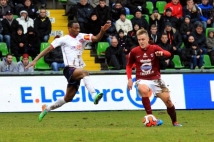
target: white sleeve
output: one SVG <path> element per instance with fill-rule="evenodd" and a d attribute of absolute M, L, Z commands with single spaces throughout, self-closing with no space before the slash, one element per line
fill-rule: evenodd
<path fill-rule="evenodd" d="M 87 42 L 92 42 L 92 40 L 93 34 L 89 34 L 79 33 L 82 39 Z"/>
<path fill-rule="evenodd" d="M 57 38 L 52 41 L 51 45 L 54 49 L 55 48 L 59 46 L 62 46 L 63 41 L 62 43 L 63 40 L 62 39 L 63 37 L 59 38 Z"/>

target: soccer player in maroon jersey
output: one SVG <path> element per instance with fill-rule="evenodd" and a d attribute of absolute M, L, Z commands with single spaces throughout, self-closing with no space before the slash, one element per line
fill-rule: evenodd
<path fill-rule="evenodd" d="M 157 45 L 150 45 L 149 42 L 149 37 L 147 31 L 143 29 L 141 29 L 137 31 L 137 36 L 139 44 L 140 45 L 136 47 L 131 50 L 129 59 L 126 67 L 126 71 L 128 79 L 128 89 L 131 90 L 133 85 L 132 76 L 131 78 L 132 72 L 132 66 L 135 62 L 136 66 L 136 84 L 139 94 L 142 98 L 142 103 L 144 106 L 145 110 L 147 114 L 152 114 L 151 106 L 149 98 L 151 91 L 153 92 L 155 96 L 160 98 L 165 104 L 167 108 L 167 111 L 172 121 L 173 126 L 183 126 L 177 122 L 176 113 L 174 105 L 171 100 L 169 92 L 169 90 L 166 86 L 160 75 L 159 58 L 158 56 L 163 56 L 167 57 L 171 56 L 170 52 L 167 51 L 162 49 L 162 48 Z M 162 119 L 157 121 L 157 126 L 161 125 L 163 123 Z"/>

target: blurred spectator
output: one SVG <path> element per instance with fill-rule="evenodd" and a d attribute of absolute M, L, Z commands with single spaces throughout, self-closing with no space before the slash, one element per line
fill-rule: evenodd
<path fill-rule="evenodd" d="M 27 31 L 28 29 L 28 31 L 26 35 L 27 41 L 26 47 L 27 49 L 27 54 L 31 56 L 33 60 L 40 51 L 40 41 L 37 33 L 33 27 L 28 27 Z"/>
<path fill-rule="evenodd" d="M 17 64 L 12 61 L 13 56 L 11 55 L 13 54 L 7 54 L 6 57 L 3 58 L 2 62 L 0 62 L 0 72 L 17 72 L 16 67 L 17 69 Z"/>
<path fill-rule="evenodd" d="M 106 6 L 106 1 L 104 0 L 99 0 L 99 4 L 95 7 L 95 11 L 97 14 L 98 18 L 100 21 L 101 25 L 104 25 L 106 22 L 110 17 L 111 12 L 111 8 L 108 6 Z"/>
<path fill-rule="evenodd" d="M 186 15 L 184 19 L 184 23 L 182 23 L 180 29 L 180 33 L 182 36 L 183 42 L 186 43 L 187 41 L 188 34 L 189 36 L 191 32 L 192 33 L 194 29 L 194 25 L 190 22 L 190 16 L 188 15 Z"/>
<path fill-rule="evenodd" d="M 182 7 L 179 1 L 180 0 L 173 0 L 169 3 L 166 3 L 168 4 L 164 7 L 165 13 L 163 14 L 166 14 L 166 9 L 169 8 L 172 10 L 172 16 L 173 16 L 179 19 L 180 18 L 183 16 L 182 11 Z"/>
<path fill-rule="evenodd" d="M 139 10 L 138 9 L 135 13 L 135 16 L 132 20 L 131 18 L 132 25 L 138 24 L 140 27 L 140 29 L 143 28 L 148 31 L 149 29 L 149 25 L 144 16 L 142 16 L 142 12 Z"/>
<path fill-rule="evenodd" d="M 71 20 L 74 18 L 76 18 L 80 26 L 80 29 L 82 33 L 87 33 L 86 24 L 87 26 L 89 19 L 90 21 L 90 17 L 94 10 L 92 6 L 86 1 L 88 0 L 80 0 L 80 2 L 75 5 L 71 6 L 69 12 L 67 14 L 70 16 L 68 17 L 70 21 Z"/>
<path fill-rule="evenodd" d="M 108 66 L 112 66 L 116 68 L 117 70 L 121 69 L 125 69 L 126 65 L 126 57 L 123 51 L 123 49 L 118 46 L 118 40 L 115 38 L 113 38 L 111 42 L 111 46 L 110 46 L 106 49 L 105 56 L 105 57 L 107 61 Z"/>
<path fill-rule="evenodd" d="M 144 14 L 145 14 L 149 15 L 149 11 L 146 7 L 146 0 L 128 0 L 127 2 L 127 6 L 130 10 L 130 13 L 134 15 L 137 10 L 139 10 Z"/>
<path fill-rule="evenodd" d="M 127 49 L 126 54 L 128 54 L 132 49 L 133 48 L 137 46 L 139 46 L 139 45 L 136 33 L 140 28 L 141 27 L 137 24 L 136 23 L 133 27 L 133 30 L 128 32 L 127 37 L 127 41 L 126 39 L 127 43 L 126 42 L 127 47 L 126 45 Z"/>
<path fill-rule="evenodd" d="M 171 8 L 167 8 L 165 11 L 165 15 L 161 16 L 161 25 L 162 29 L 161 27 L 161 33 L 163 31 L 166 23 L 169 22 L 171 23 L 173 28 L 178 29 L 180 28 L 177 28 L 178 26 L 177 27 L 178 23 L 178 19 L 176 17 L 172 16 L 172 12 Z"/>
<path fill-rule="evenodd" d="M 109 0 L 109 6 L 112 7 L 113 5 L 114 4 L 118 2 L 120 2 L 124 8 L 125 7 L 127 6 L 127 1 L 129 0 Z"/>
<path fill-rule="evenodd" d="M 181 52 L 181 60 L 183 64 L 185 67 L 186 68 L 190 68 L 191 66 L 191 62 L 190 64 L 191 58 L 190 56 L 189 58 L 189 54 L 192 43 L 195 41 L 194 36 L 190 34 L 187 38 L 187 42 Z"/>
<path fill-rule="evenodd" d="M 121 29 L 124 31 L 124 35 L 128 35 L 126 34 L 133 29 L 132 24 L 130 20 L 126 19 L 126 14 L 125 13 L 121 13 L 120 16 L 120 17 L 116 22 L 116 24 L 115 24 L 117 32 Z"/>
<path fill-rule="evenodd" d="M 21 11 L 24 11 L 22 10 L 27 11 L 29 17 L 33 19 L 35 19 L 38 15 L 38 10 L 37 6 L 33 5 L 33 4 L 31 0 L 24 0 L 24 7 L 21 7 L 19 11 L 20 11 L 20 17 L 21 15 Z"/>
<path fill-rule="evenodd" d="M 7 4 L 7 0 L 0 0 L 0 18 L 5 18 L 6 12 L 9 11 L 13 10 L 14 9 Z"/>
<path fill-rule="evenodd" d="M 110 28 L 105 32 L 104 37 L 103 36 L 104 42 L 106 40 L 109 44 L 110 46 L 111 44 L 112 37 L 113 38 L 115 38 L 117 34 L 117 32 L 116 28 L 114 24 L 111 24 Z M 108 20 L 107 21 L 106 23 L 112 23 L 110 19 Z"/>
<path fill-rule="evenodd" d="M 160 43 L 158 45 L 163 49 L 170 52 L 171 54 L 171 56 L 169 57 L 160 57 L 160 61 L 159 59 L 160 65 L 160 69 L 165 70 L 167 68 L 174 68 L 174 66 L 175 66 L 173 61 L 172 60 L 174 56 L 174 52 L 172 47 L 169 43 L 168 41 L 168 37 L 167 34 L 163 33 L 161 36 Z"/>
<path fill-rule="evenodd" d="M 122 13 L 126 13 L 126 11 L 124 7 L 122 5 L 120 1 L 116 1 L 115 5 L 113 7 L 112 5 L 111 14 L 112 22 L 114 23 L 120 18 L 120 14 Z"/>
<path fill-rule="evenodd" d="M 202 0 L 202 3 L 200 4 L 198 4 L 198 6 L 201 12 L 200 19 L 201 20 L 203 24 L 205 29 L 208 27 L 214 27 L 214 23 L 212 18 L 211 20 L 212 17 L 211 16 L 212 7 L 213 9 L 212 5 L 209 4 L 209 0 Z"/>
<path fill-rule="evenodd" d="M 203 55 L 202 55 L 199 47 L 198 46 L 197 42 L 193 42 L 190 49 L 188 57 L 189 56 L 191 59 L 190 64 L 191 62 L 191 69 L 199 68 L 203 68 Z"/>
<path fill-rule="evenodd" d="M 3 42 L 3 34 L 2 36 L 3 32 L 3 27 L 1 19 L 0 21 L 0 42 Z"/>
<path fill-rule="evenodd" d="M 203 27 L 203 25 L 201 24 L 197 24 L 195 29 L 193 33 L 193 35 L 195 39 L 196 42 L 197 40 L 198 46 L 199 48 L 202 53 L 203 54 L 207 54 L 206 40 L 205 33 Z"/>
<path fill-rule="evenodd" d="M 9 51 L 10 51 L 11 41 L 11 37 L 13 33 L 15 33 L 18 27 L 19 26 L 18 21 L 13 18 L 13 12 L 11 11 L 7 11 L 6 14 L 5 19 L 2 20 L 3 32 L 2 32 L 4 39 L 4 40 L 6 43 Z"/>
<path fill-rule="evenodd" d="M 77 5 L 77 2 L 78 4 L 79 0 L 67 0 L 66 3 L 66 8 L 65 13 L 68 13 L 71 7 Z"/>
<path fill-rule="evenodd" d="M 208 37 L 206 38 L 206 42 L 208 50 L 208 52 L 207 52 L 210 57 L 212 65 L 214 65 L 214 30 L 212 29 L 211 28 L 208 32 Z"/>
<path fill-rule="evenodd" d="M 94 11 L 91 15 L 91 17 L 87 25 L 86 24 L 87 33 L 93 33 L 91 34 L 96 35 L 100 32 L 101 26 L 100 20 L 99 20 L 97 15 Z M 97 47 L 97 42 L 90 42 L 92 43 L 87 43 L 87 49 L 91 49 L 95 51 L 96 51 Z M 92 47 L 89 47 L 90 46 Z"/>
<path fill-rule="evenodd" d="M 12 35 L 11 42 L 11 48 L 12 52 L 16 58 L 17 62 L 18 61 L 20 60 L 20 56 L 28 52 L 26 50 L 26 45 L 27 39 L 25 35 L 23 33 L 23 29 L 21 25 L 17 28 L 16 33 L 15 31 Z"/>
<path fill-rule="evenodd" d="M 160 40 L 160 36 L 161 37 L 159 32 L 158 31 L 157 26 L 153 24 L 152 26 L 151 24 L 151 28 L 149 34 L 150 42 L 151 40 L 153 44 L 158 44 Z"/>
<path fill-rule="evenodd" d="M 177 30 L 174 28 L 173 28 L 171 23 L 169 22 L 167 22 L 164 30 L 164 33 L 167 34 L 170 46 L 171 45 L 172 45 L 174 52 L 174 54 L 181 56 L 181 50 L 180 46 L 182 45 L 182 38 L 178 31 L 179 30 Z"/>
<path fill-rule="evenodd" d="M 128 50 L 127 49 L 126 41 L 127 37 L 127 36 L 124 35 L 124 31 L 121 29 L 120 29 L 117 36 L 118 42 L 118 47 L 119 45 L 120 49 L 121 47 L 125 54 L 126 54 Z"/>
<path fill-rule="evenodd" d="M 109 0 L 89 0 L 89 4 L 93 6 L 93 8 L 98 7 L 96 6 L 100 5 L 100 3 L 101 1 L 106 3 L 104 4 L 108 6 L 109 6 Z"/>
<path fill-rule="evenodd" d="M 62 50 L 60 46 L 56 48 L 44 56 L 44 59 L 46 63 L 50 64 L 53 71 L 59 71 L 60 68 L 64 68 L 65 66 L 63 60 Z M 58 36 L 56 36 L 55 39 L 60 37 Z"/>
<path fill-rule="evenodd" d="M 39 35 L 40 41 L 43 42 L 48 42 L 50 33 L 51 33 L 52 26 L 50 20 L 48 16 L 47 18 L 46 11 L 45 9 L 40 9 L 40 13 L 38 17 L 34 20 L 34 25 L 35 31 L 37 31 Z"/>
<path fill-rule="evenodd" d="M 24 7 L 23 0 L 13 0 L 14 9 L 14 13 L 15 15 L 19 15 L 20 13 L 20 9 Z"/>
<path fill-rule="evenodd" d="M 30 27 L 34 27 L 34 23 L 33 19 L 29 17 L 27 11 L 24 10 L 20 12 L 21 17 L 20 15 L 20 17 L 16 19 L 21 26 L 22 24 L 23 29 L 23 33 L 26 34 L 27 32 L 27 28 Z"/>
<path fill-rule="evenodd" d="M 34 70 L 33 66 L 32 66 L 27 69 L 24 68 L 30 63 L 29 60 L 29 55 L 27 54 L 23 54 L 22 59 L 22 60 L 17 63 L 17 72 L 34 72 Z"/>
<path fill-rule="evenodd" d="M 196 21 L 200 21 L 200 12 L 197 6 L 195 5 L 193 0 L 187 0 L 187 6 L 186 4 L 183 8 L 183 17 L 186 17 L 184 16 L 189 15 L 190 16 L 190 20 L 193 25 Z"/>
<path fill-rule="evenodd" d="M 159 13 L 157 8 L 155 8 L 154 7 L 153 12 L 150 17 L 149 21 L 150 29 L 152 24 L 153 26 L 153 24 L 156 25 L 158 32 L 161 32 L 160 28 L 161 30 L 161 15 Z"/>

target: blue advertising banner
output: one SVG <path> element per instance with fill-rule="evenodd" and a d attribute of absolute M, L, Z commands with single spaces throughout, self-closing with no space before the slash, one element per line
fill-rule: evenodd
<path fill-rule="evenodd" d="M 186 105 L 186 109 L 214 109 L 214 74 L 183 74 L 184 88 L 185 99 Z"/>

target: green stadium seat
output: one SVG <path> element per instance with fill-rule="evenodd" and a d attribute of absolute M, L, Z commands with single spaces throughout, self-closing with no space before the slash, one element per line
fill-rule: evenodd
<path fill-rule="evenodd" d="M 208 32 L 210 29 L 214 30 L 214 28 L 206 28 L 206 37 L 208 37 Z"/>
<path fill-rule="evenodd" d="M 40 52 L 41 52 L 49 46 L 50 46 L 50 43 L 46 42 L 42 42 L 40 45 Z"/>
<path fill-rule="evenodd" d="M 15 56 L 13 56 L 12 59 L 13 62 L 16 63 L 17 63 L 17 60 Z"/>
<path fill-rule="evenodd" d="M 130 19 L 134 18 L 134 15 L 130 14 L 131 15 L 126 15 L 126 19 L 132 20 Z"/>
<path fill-rule="evenodd" d="M 150 1 L 146 1 L 146 8 L 149 10 L 149 14 L 152 14 L 153 9 L 154 7 L 153 8 L 153 3 Z"/>
<path fill-rule="evenodd" d="M 14 20 L 15 19 L 18 18 L 18 15 L 13 15 Z"/>
<path fill-rule="evenodd" d="M 184 42 L 181 43 L 183 44 L 179 47 L 182 49 L 184 48 Z"/>
<path fill-rule="evenodd" d="M 177 69 L 181 69 L 185 67 L 181 64 L 181 62 L 180 57 L 178 55 L 174 55 L 173 59 L 171 60 L 174 62 L 176 70 Z"/>
<path fill-rule="evenodd" d="M 7 46 L 5 42 L 0 42 L 0 51 L 1 51 L 3 56 L 6 56 L 8 54 L 8 50 Z"/>
<path fill-rule="evenodd" d="M 66 0 L 58 0 L 58 2 L 62 3 L 66 3 L 68 1 Z"/>
<path fill-rule="evenodd" d="M 98 58 L 105 58 L 105 53 L 106 49 L 110 46 L 108 42 L 98 42 L 97 50 L 97 54 Z"/>
<path fill-rule="evenodd" d="M 50 64 L 48 64 L 44 61 L 44 57 L 43 57 L 41 58 L 37 61 L 37 62 L 35 66 L 35 69 L 42 70 L 50 70 L 51 69 L 49 65 Z"/>
<path fill-rule="evenodd" d="M 204 65 L 203 63 L 204 68 L 214 68 L 214 66 L 212 66 L 211 61 L 209 55 L 206 55 L 205 53 L 204 57 L 203 62 L 204 60 Z"/>
<path fill-rule="evenodd" d="M 167 1 L 157 1 L 156 3 L 156 7 L 157 7 L 160 14 L 163 14 L 164 12 L 164 8 L 167 3 L 165 2 Z"/>
<path fill-rule="evenodd" d="M 142 15 L 146 17 L 145 18 L 149 25 L 149 16 L 145 14 L 146 15 Z"/>

